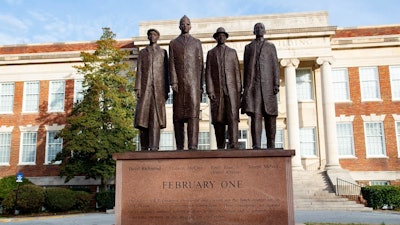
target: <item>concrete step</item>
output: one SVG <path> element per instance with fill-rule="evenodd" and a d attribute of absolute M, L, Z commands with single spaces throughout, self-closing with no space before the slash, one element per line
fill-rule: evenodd
<path fill-rule="evenodd" d="M 294 202 L 294 206 L 296 210 L 337 210 L 360 211 L 372 211 L 372 208 L 368 208 L 363 205 L 347 199 L 336 195 L 332 186 L 327 176 L 325 171 L 293 171 L 293 186 Z"/>

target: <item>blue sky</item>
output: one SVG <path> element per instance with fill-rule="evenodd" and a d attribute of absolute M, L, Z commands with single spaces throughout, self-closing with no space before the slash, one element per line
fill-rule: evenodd
<path fill-rule="evenodd" d="M 328 11 L 329 17 L 329 25 L 343 27 L 400 24 L 400 5 L 397 0 L 185 0 L 157 0 L 153 1 L 145 0 L 0 0 L 0 45 L 26 44 L 60 42 L 91 41 L 98 40 L 102 33 L 102 27 L 109 27 L 117 35 L 116 39 L 124 39 L 133 37 L 138 35 L 138 24 L 142 21 L 180 19 L 185 14 L 192 18 L 199 18 L 246 15 L 267 14 L 319 11 Z"/>

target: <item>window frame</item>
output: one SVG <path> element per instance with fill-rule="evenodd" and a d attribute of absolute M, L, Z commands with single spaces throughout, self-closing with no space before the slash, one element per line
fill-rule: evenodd
<path fill-rule="evenodd" d="M 21 134 L 20 146 L 20 150 L 19 165 L 36 165 L 37 144 L 38 133 L 37 131 L 22 131 Z M 23 161 L 25 154 L 30 153 L 26 151 L 31 151 L 31 149 L 25 149 L 25 146 L 30 147 L 28 146 L 34 147 L 34 150 L 33 161 Z M 23 137 L 28 134 L 34 134 L 35 136 L 35 142 L 33 143 L 24 143 L 25 138 Z"/>
<path fill-rule="evenodd" d="M 24 83 L 23 100 L 23 104 L 22 111 L 25 113 L 34 113 L 39 111 L 39 107 L 40 89 L 40 81 L 25 81 Z M 33 84 L 37 84 L 37 93 L 29 93 L 29 96 L 34 96 L 36 99 L 28 102 L 36 102 L 36 109 L 31 110 L 27 110 L 28 104 L 27 105 L 28 95 L 28 86 L 27 88 L 28 83 Z M 31 107 L 30 105 L 29 107 Z"/>
<path fill-rule="evenodd" d="M 390 79 L 391 93 L 392 97 L 392 101 L 400 101 L 400 65 L 397 65 L 393 66 L 389 66 Z M 393 83 L 398 83 L 397 86 Z M 397 76 L 395 80 L 394 77 L 394 76 Z M 395 95 L 397 92 L 398 96 Z M 397 70 L 396 72 L 394 71 Z"/>
<path fill-rule="evenodd" d="M 62 161 L 58 161 L 52 162 L 53 158 L 52 160 L 49 160 L 49 152 L 51 149 L 50 145 L 60 145 L 58 152 L 57 151 L 54 157 L 60 152 L 62 151 L 63 145 L 63 139 L 61 138 L 58 139 L 61 140 L 53 143 L 52 141 L 50 144 L 50 133 L 54 134 L 54 138 L 60 131 L 51 130 L 46 132 L 46 141 L 45 158 L 45 164 L 60 164 L 61 162 Z M 55 137 L 53 140 L 57 140 Z"/>
<path fill-rule="evenodd" d="M 0 114 L 13 114 L 14 109 L 15 93 L 15 82 L 0 82 Z M 3 88 L 4 88 L 3 85 L 12 85 L 12 95 L 9 93 L 4 93 Z M 5 99 L 6 101 L 7 96 L 13 96 L 9 98 L 11 98 L 11 101 L 6 104 Z M 6 110 L 2 111 L 3 108 L 7 108 L 9 110 Z"/>
<path fill-rule="evenodd" d="M 299 140 L 300 144 L 299 149 L 300 147 L 300 153 L 302 158 L 314 158 L 318 157 L 317 152 L 317 140 L 316 131 L 316 127 L 303 127 L 299 129 Z M 302 132 L 308 130 L 312 130 L 313 132 L 313 141 L 308 141 L 306 142 L 302 140 L 304 140 Z M 304 143 L 313 143 L 313 154 L 304 154 Z"/>
<path fill-rule="evenodd" d="M 361 101 L 364 102 L 378 101 L 382 101 L 381 96 L 380 83 L 379 76 L 379 72 L 378 67 L 374 66 L 370 66 L 372 67 L 359 67 L 359 73 L 360 87 Z M 375 73 L 375 75 L 374 73 L 375 79 L 372 81 L 375 81 L 375 86 L 374 86 L 376 90 L 376 96 L 374 97 L 368 97 L 368 98 L 364 95 L 366 95 L 365 90 L 370 90 L 373 88 L 364 87 L 365 83 L 370 82 L 373 80 L 365 79 L 367 80 L 362 79 L 366 74 L 363 75 L 361 71 L 365 69 L 365 70 L 370 69 L 374 69 Z"/>
<path fill-rule="evenodd" d="M 8 166 L 10 165 L 10 161 L 11 147 L 12 133 L 10 132 L 4 132 L 0 131 L 0 159 L 5 158 L 4 159 L 6 160 L 2 161 L 0 160 L 0 166 Z M 4 136 L 7 135 L 8 137 L 8 139 L 4 139 L 3 141 L 3 134 Z M 4 152 L 2 150 L 3 148 Z"/>
<path fill-rule="evenodd" d="M 350 94 L 349 79 L 348 72 L 348 68 L 333 68 L 332 71 L 332 81 L 334 98 L 335 102 L 349 102 L 351 101 Z M 345 92 L 344 98 L 343 98 L 336 93 L 338 93 L 337 90 L 341 90 L 342 92 L 342 88 L 338 88 L 338 86 L 344 86 Z M 338 76 L 339 73 L 344 76 L 344 79 L 342 80 L 336 79 L 340 76 Z M 343 72 L 343 74 L 341 73 L 339 72 Z"/>
<path fill-rule="evenodd" d="M 172 132 L 162 132 L 160 133 L 160 137 L 159 150 L 162 151 L 167 151 L 174 150 L 174 133 Z M 164 145 L 164 142 L 165 144 L 167 140 L 169 142 L 166 144 L 172 144 L 170 145 Z M 165 136 L 167 135 L 171 137 L 166 138 Z"/>
<path fill-rule="evenodd" d="M 336 122 L 337 140 L 337 144 L 338 154 L 339 158 L 356 158 L 355 153 L 354 136 L 353 123 L 351 122 Z M 342 151 L 340 143 L 342 143 L 342 142 L 340 138 L 349 138 L 351 142 L 350 144 L 351 149 L 349 150 L 347 149 Z M 351 134 L 347 135 L 341 135 L 340 130 L 338 127 L 338 125 L 345 125 L 349 126 L 350 129 L 349 132 Z M 344 154 L 345 151 L 346 153 L 350 150 L 351 154 Z"/>
<path fill-rule="evenodd" d="M 201 131 L 199 132 L 198 141 L 198 150 L 209 150 L 210 148 L 210 132 L 208 131 Z M 202 143 L 203 139 L 206 142 Z"/>
<path fill-rule="evenodd" d="M 364 121 L 364 132 L 365 138 L 366 156 L 368 158 L 387 158 L 386 144 L 385 139 L 384 125 L 383 121 Z M 382 154 L 371 154 L 371 146 L 369 140 L 368 142 L 369 137 L 368 139 L 369 136 L 372 137 L 381 137 L 381 140 Z M 367 128 L 367 124 L 379 124 L 381 128 L 380 132 L 381 130 L 382 135 L 378 136 L 377 136 L 368 135 Z"/>
<path fill-rule="evenodd" d="M 275 148 L 284 148 L 285 139 L 284 138 L 284 132 L 283 128 L 276 128 L 275 141 Z M 261 140 L 261 148 L 267 148 L 267 141 L 265 128 L 262 129 Z"/>
<path fill-rule="evenodd" d="M 48 111 L 51 112 L 64 112 L 65 108 L 65 96 L 66 84 L 65 80 L 53 80 L 49 82 L 49 86 L 48 103 Z M 53 92 L 53 87 L 55 84 L 56 83 L 63 83 L 63 92 Z M 60 102 L 61 107 L 60 105 L 59 109 L 57 106 L 57 108 L 51 105 L 54 105 L 57 98 L 56 98 L 52 96 L 60 95 L 62 94 L 62 102 Z M 55 104 L 58 105 L 58 104 L 59 103 Z M 60 99 L 61 101 L 61 98 Z"/>
<path fill-rule="evenodd" d="M 310 68 L 300 68 L 296 69 L 296 83 L 297 101 L 300 102 L 313 102 L 315 99 L 315 95 L 314 97 L 315 92 L 314 87 L 314 77 L 313 70 Z M 309 84 L 309 91 L 308 96 L 309 94 L 310 98 L 299 98 L 302 97 L 298 94 L 304 92 L 300 92 L 299 89 L 300 89 L 299 84 Z M 309 71 L 309 75 L 310 77 L 309 81 L 305 82 L 299 82 L 299 78 L 300 74 L 297 73 L 300 71 Z"/>
<path fill-rule="evenodd" d="M 400 121 L 395 120 L 397 121 L 395 121 L 396 134 L 397 146 L 398 154 L 398 158 L 400 158 Z"/>
<path fill-rule="evenodd" d="M 84 91 L 83 84 L 84 80 L 82 79 L 75 79 L 74 82 L 74 104 L 78 103 L 82 101 L 84 97 L 83 92 Z M 77 84 L 80 83 L 80 85 Z M 79 86 L 79 90 L 78 88 Z"/>

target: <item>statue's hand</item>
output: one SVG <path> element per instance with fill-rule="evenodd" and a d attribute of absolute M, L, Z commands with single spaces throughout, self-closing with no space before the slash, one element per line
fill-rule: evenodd
<path fill-rule="evenodd" d="M 178 93 L 178 85 L 176 84 L 172 84 L 171 87 L 174 92 Z"/>
<path fill-rule="evenodd" d="M 139 99 L 140 99 L 140 91 L 138 90 L 134 93 L 136 94 L 136 98 Z"/>
<path fill-rule="evenodd" d="M 215 95 L 213 94 L 209 94 L 209 96 L 210 100 L 215 101 L 216 99 Z"/>
<path fill-rule="evenodd" d="M 279 86 L 277 86 L 273 88 L 273 91 L 275 95 L 279 92 Z"/>

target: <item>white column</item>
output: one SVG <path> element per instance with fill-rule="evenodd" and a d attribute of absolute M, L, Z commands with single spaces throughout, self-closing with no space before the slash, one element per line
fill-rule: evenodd
<path fill-rule="evenodd" d="M 292 159 L 292 165 L 293 169 L 303 170 L 301 162 L 300 146 L 299 135 L 299 120 L 298 105 L 296 83 L 296 69 L 299 64 L 299 60 L 295 58 L 290 59 L 283 59 L 279 62 L 284 68 L 285 75 L 286 95 L 286 108 L 287 120 L 288 142 L 288 148 L 295 150 L 296 154 Z"/>
<path fill-rule="evenodd" d="M 323 116 L 324 123 L 325 145 L 327 161 L 326 168 L 327 170 L 332 169 L 340 169 L 339 159 L 338 155 L 337 146 L 336 123 L 335 110 L 335 104 L 333 95 L 332 76 L 332 68 L 331 70 L 332 57 L 320 57 L 315 61 L 321 66 L 322 94 Z"/>

